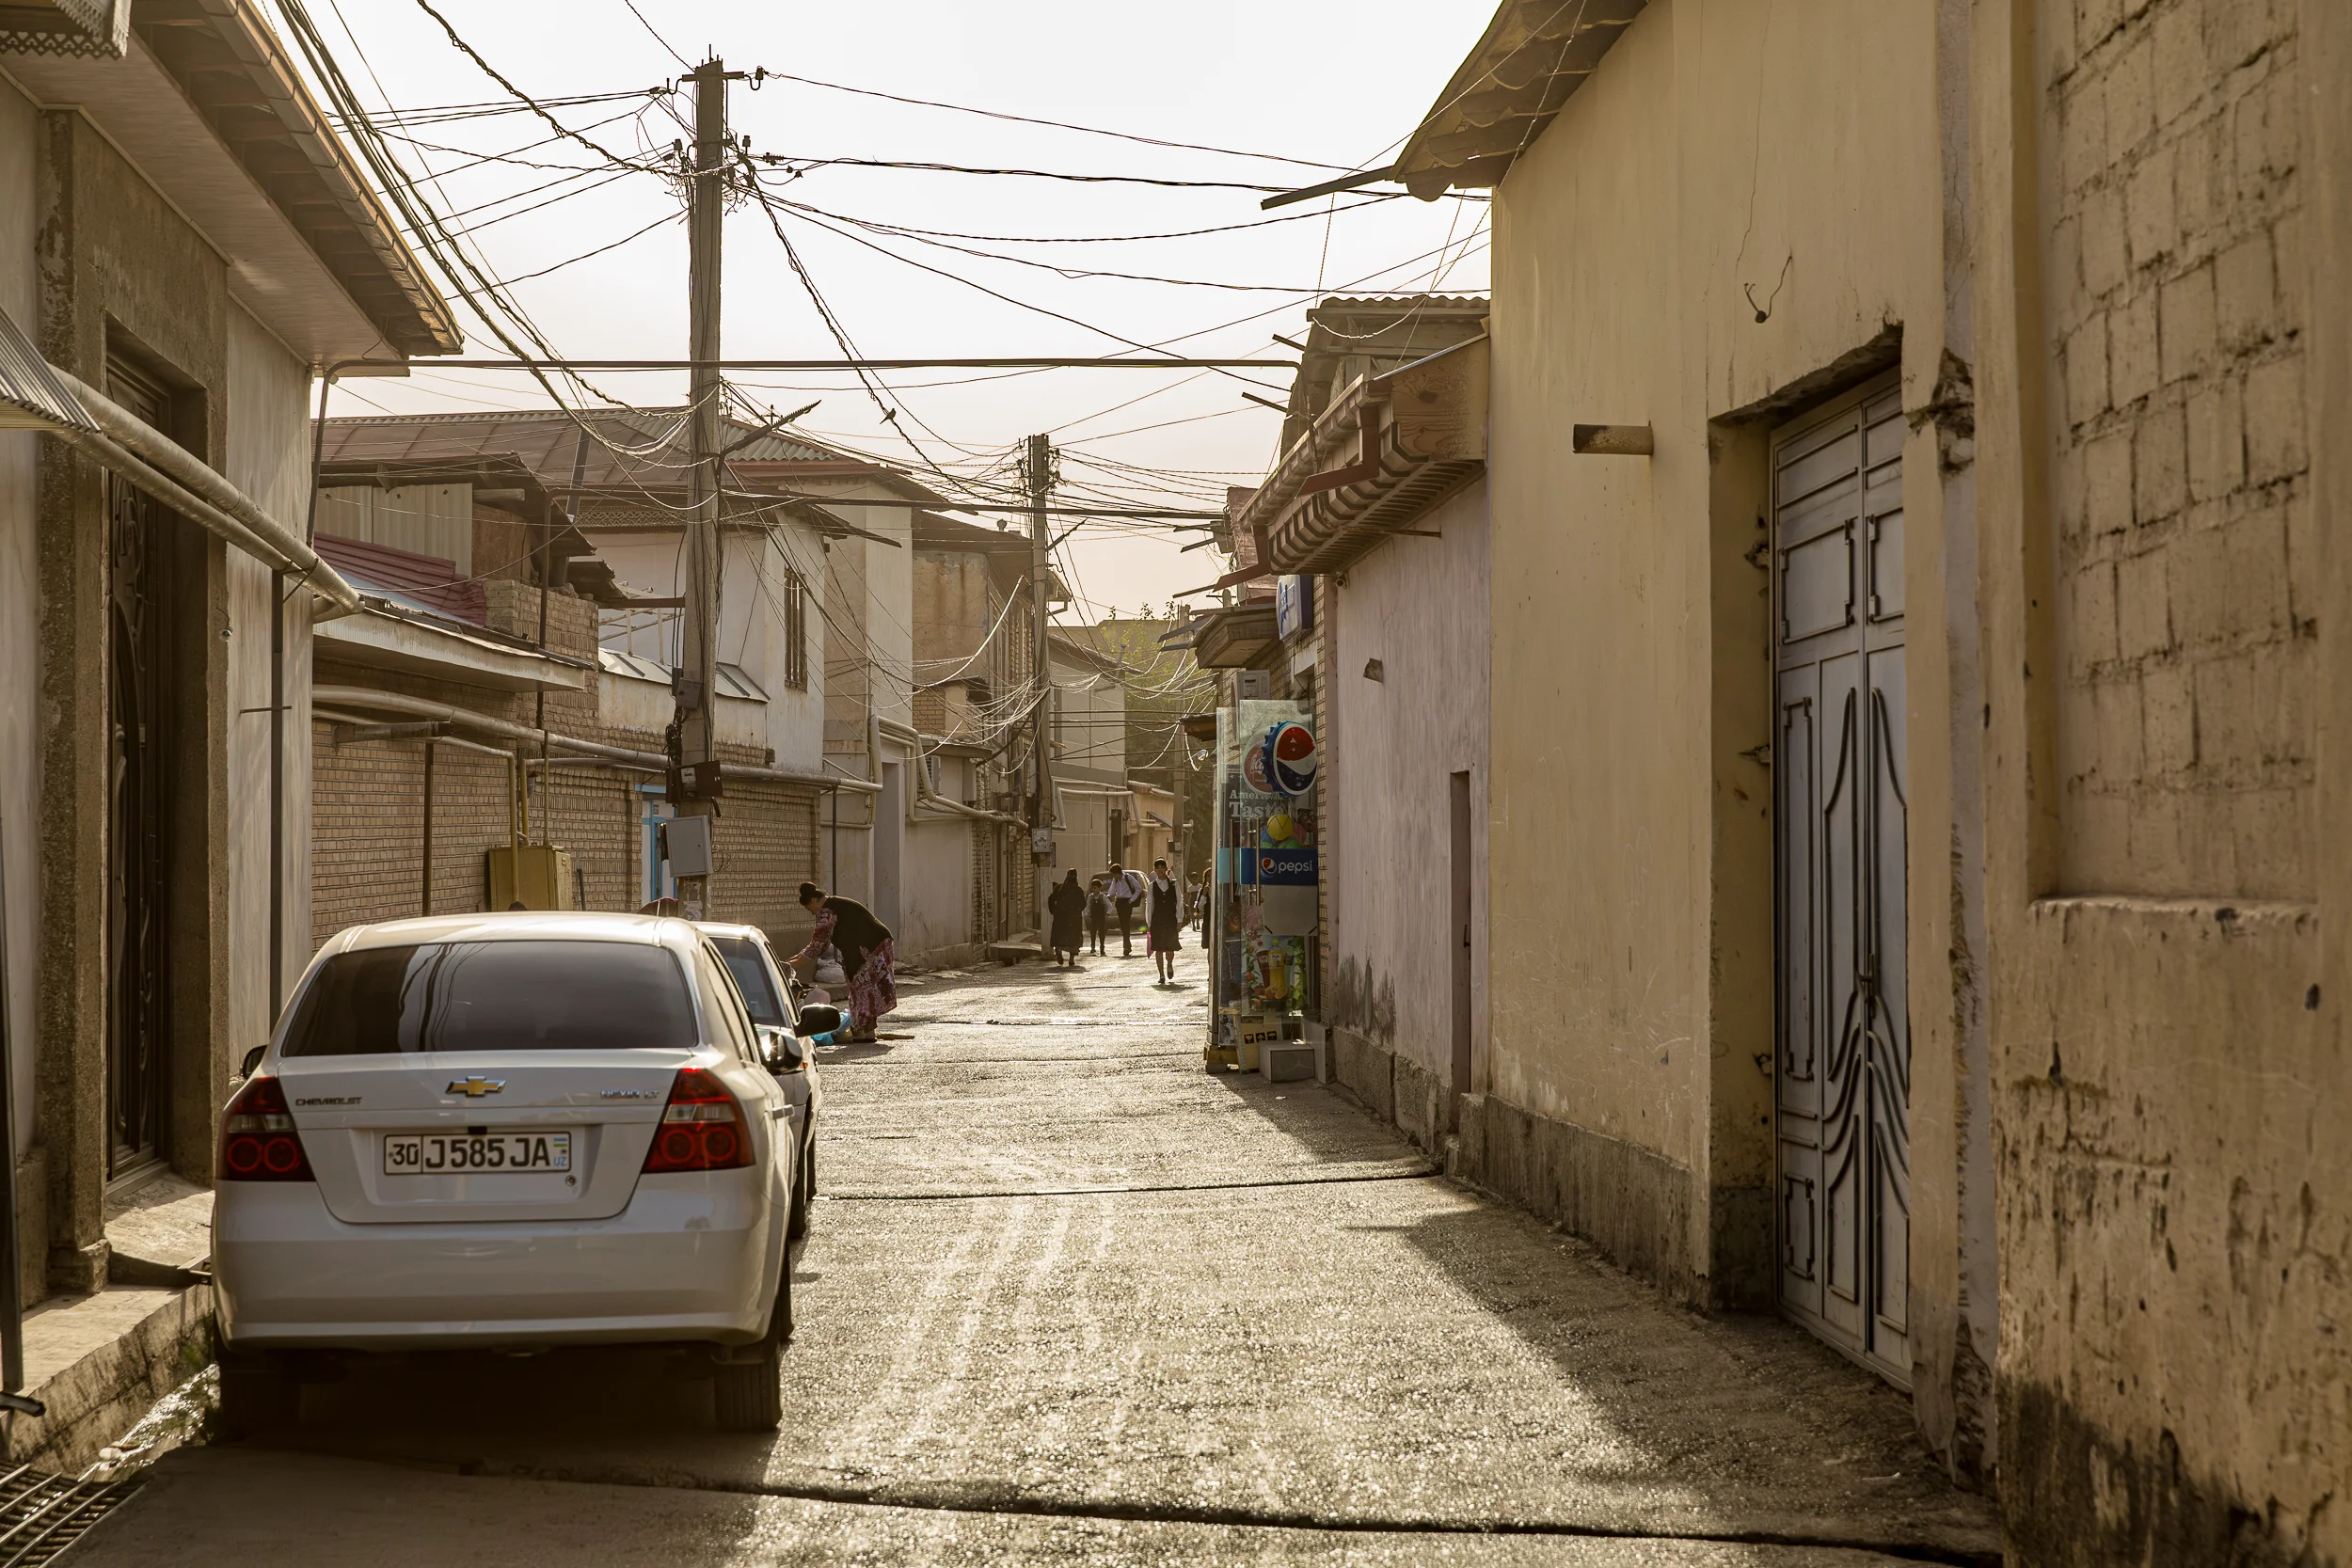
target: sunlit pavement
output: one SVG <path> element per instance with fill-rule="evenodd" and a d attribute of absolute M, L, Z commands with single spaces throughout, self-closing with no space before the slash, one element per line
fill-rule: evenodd
<path fill-rule="evenodd" d="M 1982 1500 L 1953 1492 L 1911 1433 L 1908 1402 L 1777 1321 L 1702 1319 L 1668 1307 L 1573 1241 L 1432 1174 L 1420 1153 L 1330 1090 L 1202 1071 L 1203 958 L 1195 947 L 1164 990 L 1142 954 L 910 982 L 878 1045 L 826 1051 L 816 1227 L 795 1272 L 798 1332 L 787 1360 L 784 1430 L 754 1438 L 712 1430 L 707 1385 L 675 1379 L 655 1353 L 411 1360 L 309 1390 L 303 1425 L 264 1446 L 186 1449 L 164 1457 L 135 1498 L 75 1549 L 83 1564 L 1129 1561 L 1817 1565 L 1991 1560 L 1997 1536 Z"/>

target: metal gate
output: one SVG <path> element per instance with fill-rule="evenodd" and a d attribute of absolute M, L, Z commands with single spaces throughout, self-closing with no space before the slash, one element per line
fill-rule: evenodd
<path fill-rule="evenodd" d="M 109 699 L 106 1095 L 109 1119 L 108 1180 L 136 1175 L 164 1159 L 168 1084 L 167 925 L 169 700 L 169 515 L 148 495 L 116 476 L 108 475 Z M 116 400 L 151 424 L 164 424 L 166 396 L 158 386 L 118 364 L 109 366 L 110 393 Z"/>
<path fill-rule="evenodd" d="M 1779 1300 L 1787 1313 L 1899 1386 L 1908 1386 L 1908 1115 L 1910 1037 L 1906 990 L 1902 442 L 1900 394 L 1889 377 L 1791 424 L 1774 438 L 1776 887 Z"/>

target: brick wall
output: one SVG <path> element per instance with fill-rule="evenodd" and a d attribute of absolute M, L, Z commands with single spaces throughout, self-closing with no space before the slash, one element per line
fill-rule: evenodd
<path fill-rule="evenodd" d="M 2062 375 L 2056 457 L 2058 626 L 2064 678 L 2058 717 L 2065 891 L 2292 898 L 2312 896 L 2314 621 L 2296 257 L 2301 205 L 2294 0 L 2074 0 L 2045 8 L 2057 140 L 2049 309 Z"/>
<path fill-rule="evenodd" d="M 337 744 L 335 724 L 320 721 L 313 730 L 313 939 L 320 942 L 350 925 L 418 915 L 422 858 L 423 741 L 405 738 Z M 818 879 L 819 790 L 777 783 L 732 781 L 713 834 L 717 876 L 713 918 L 756 925 L 797 949 L 810 926 L 794 896 L 802 879 Z M 645 802 L 652 775 L 598 766 L 560 766 L 534 779 L 530 808 L 533 840 L 543 836 L 572 853 L 576 890 L 590 910 L 633 911 L 642 899 Z M 435 760 L 432 913 L 464 913 L 486 909 L 485 850 L 511 842 L 510 765 L 478 751 L 445 744 Z M 528 725 L 538 721 L 535 697 L 341 665 L 322 656 L 317 681 L 415 696 Z M 662 752 L 663 736 L 603 724 L 593 679 L 585 691 L 545 694 L 545 723 L 557 733 L 645 752 Z M 594 657 L 595 606 L 565 589 L 548 596 L 548 647 L 579 657 Z M 535 640 L 540 605 L 536 587 L 495 578 L 485 583 L 492 628 Z M 765 759 L 746 747 L 722 746 L 724 760 L 758 765 Z"/>

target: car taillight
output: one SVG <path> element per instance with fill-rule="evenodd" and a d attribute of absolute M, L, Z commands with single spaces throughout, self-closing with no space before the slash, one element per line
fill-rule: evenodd
<path fill-rule="evenodd" d="M 739 1104 L 718 1075 L 705 1069 L 689 1067 L 679 1069 L 643 1169 L 647 1174 L 717 1170 L 750 1166 L 754 1162 L 749 1132 Z"/>
<path fill-rule="evenodd" d="M 224 1115 L 220 1163 L 222 1179 L 242 1180 L 309 1181 L 315 1180 L 278 1081 L 269 1077 L 256 1077 L 248 1081 Z"/>

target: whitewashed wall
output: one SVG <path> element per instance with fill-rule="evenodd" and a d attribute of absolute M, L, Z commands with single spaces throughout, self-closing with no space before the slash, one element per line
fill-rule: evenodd
<path fill-rule="evenodd" d="M 40 749 L 35 709 L 39 689 L 37 552 L 37 436 L 27 432 L 0 432 L 0 863 L 6 863 L 0 898 L 5 904 L 8 1029 L 17 1148 L 28 1148 L 32 1139 L 36 1012 L 32 991 L 39 948 L 34 936 L 40 920 L 38 830 Z M 37 120 L 30 102 L 0 81 L 0 306 L 29 337 L 37 334 L 35 149 Z"/>
<path fill-rule="evenodd" d="M 963 946 L 976 940 L 973 925 L 973 824 L 965 817 L 924 814 L 918 806 L 918 819 L 905 828 L 900 921 L 896 934 L 898 952 L 911 956 Z"/>
<path fill-rule="evenodd" d="M 1326 633 L 1336 638 L 1326 701 L 1330 719 L 1324 794 L 1333 984 L 1325 1007 L 1329 1022 L 1374 1038 L 1443 1079 L 1450 1073 L 1453 1032 L 1450 922 L 1453 772 L 1471 774 L 1472 1061 L 1482 1060 L 1486 1030 L 1486 768 L 1489 708 L 1490 585 L 1486 487 L 1482 481 L 1415 526 L 1442 532 L 1441 540 L 1396 539 L 1348 568 Z M 1383 679 L 1366 678 L 1366 662 L 1380 659 Z"/>
<path fill-rule="evenodd" d="M 283 998 L 269 995 L 271 606 L 277 586 L 269 568 L 234 547 L 227 552 L 230 626 L 228 777 L 230 1036 L 234 1052 L 264 1041 Z M 230 308 L 227 345 L 226 478 L 298 535 L 305 526 L 310 452 L 309 370 L 290 350 L 241 309 Z M 284 740 L 283 986 L 290 987 L 310 957 L 310 660 L 306 593 L 288 609 Z"/>
<path fill-rule="evenodd" d="M 720 701 L 722 739 L 774 749 L 777 767 L 815 770 L 822 767 L 824 669 L 823 555 L 814 532 L 792 526 L 765 536 L 730 536 L 722 579 L 718 657 L 740 667 L 769 694 L 765 705 Z M 629 590 L 657 597 L 683 594 L 683 554 L 677 534 L 594 534 L 597 551 Z M 806 637 L 807 689 L 798 691 L 787 686 L 784 583 L 788 569 L 798 569 L 807 586 Z M 608 677 L 605 689 L 623 705 L 605 713 L 607 721 L 660 731 L 672 716 L 668 692 L 659 689 L 659 718 L 652 721 L 654 698 L 637 682 L 615 683 Z M 641 634 L 632 652 L 668 663 L 675 654 L 665 639 L 658 650 Z"/>

